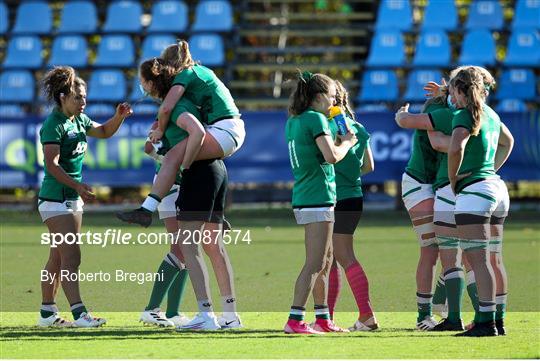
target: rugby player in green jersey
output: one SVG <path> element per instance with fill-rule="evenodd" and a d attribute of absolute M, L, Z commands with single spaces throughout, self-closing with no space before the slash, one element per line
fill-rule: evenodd
<path fill-rule="evenodd" d="M 336 200 L 336 191 L 335 176 L 333 164 L 343 159 L 351 147 L 356 144 L 357 138 L 349 132 L 341 138 L 341 144 L 337 146 L 327 118 L 329 114 L 329 108 L 335 104 L 336 88 L 333 80 L 326 75 L 303 72 L 300 76 L 290 100 L 289 111 L 290 116 L 286 124 L 286 135 L 290 161 L 295 181 L 293 189 L 292 204 L 297 223 L 305 227 L 305 239 L 306 257 L 304 265 L 295 283 L 293 303 L 289 317 L 284 329 L 285 333 L 317 334 L 321 332 L 314 329 L 304 322 L 305 306 L 315 283 L 327 283 L 327 271 L 332 261 L 331 245 L 334 220 L 333 210 Z M 326 298 L 326 292 L 321 292 L 315 301 L 315 314 L 320 323 L 326 323 L 325 332 L 341 331 L 330 320 Z"/>
<path fill-rule="evenodd" d="M 180 99 L 185 97 L 198 107 L 201 112 L 201 121 L 205 127 L 206 134 L 202 141 L 202 145 L 196 154 L 184 141 L 169 150 L 163 159 L 162 168 L 157 177 L 148 196 L 139 209 L 125 213 L 124 218 L 129 218 L 130 223 L 137 223 L 146 227 L 152 222 L 151 214 L 156 210 L 159 203 L 173 185 L 178 170 L 188 169 L 194 160 L 220 159 L 230 156 L 242 146 L 245 138 L 244 123 L 231 95 L 228 89 L 212 70 L 195 62 L 191 55 L 188 43 L 183 40 L 164 49 L 161 58 L 174 69 L 176 75 L 172 86 L 160 107 L 158 114 L 158 128 L 152 131 L 149 137 L 155 143 L 159 141 L 163 135 L 164 130 L 173 108 Z"/>
<path fill-rule="evenodd" d="M 203 329 L 236 328 L 242 327 L 242 323 L 236 311 L 236 298 L 234 292 L 234 279 L 229 258 L 220 236 L 221 225 L 216 222 L 205 222 L 205 231 L 211 234 L 212 240 L 203 243 L 203 248 L 211 260 L 223 301 L 223 315 L 218 319 L 207 309 L 212 307 L 207 305 L 194 320 L 186 320 L 180 316 L 175 323 L 176 310 L 179 300 L 169 298 L 173 303 L 169 310 L 171 314 L 164 319 L 159 310 L 159 306 L 172 282 L 179 282 L 174 277 L 181 277 L 184 268 L 183 257 L 190 270 L 190 275 L 199 303 L 210 304 L 208 290 L 200 291 L 207 287 L 207 272 L 205 263 L 194 260 L 193 251 L 184 256 L 178 244 L 171 245 L 171 251 L 165 256 L 159 270 L 165 275 L 164 279 L 155 283 L 149 303 L 140 318 L 145 322 L 166 326 L 172 321 L 178 328 Z M 182 98 L 175 106 L 172 112 L 162 140 L 167 152 L 178 144 L 187 139 L 188 145 L 191 140 L 199 146 L 194 148 L 196 152 L 201 145 L 200 141 L 204 136 L 205 130 L 202 124 L 198 119 L 201 115 L 199 108 L 186 98 Z M 160 99 L 164 98 L 172 85 L 174 77 L 174 70 L 162 59 L 151 59 L 141 64 L 140 69 L 141 83 L 146 92 L 155 98 Z M 163 208 L 164 204 L 160 204 L 159 211 L 165 215 L 172 212 L 177 217 L 174 203 L 178 204 L 178 198 L 183 189 L 179 188 L 176 192 L 169 209 Z M 205 197 L 220 193 L 216 191 L 211 194 L 199 194 L 192 192 L 189 203 L 198 202 L 203 205 Z M 179 226 L 178 222 L 168 225 L 168 231 L 176 235 Z M 199 189 L 202 190 L 205 184 L 211 184 L 210 180 L 199 179 Z M 200 293 L 205 293 L 205 302 L 201 301 Z M 197 162 L 199 170 L 204 166 Z M 177 182 L 182 182 L 182 178 L 177 178 Z M 192 246 L 197 247 L 198 243 L 194 242 Z M 216 204 L 224 200 L 216 200 Z M 184 247 L 183 241 L 180 247 Z M 181 291 L 178 295 L 181 299 Z"/>
<path fill-rule="evenodd" d="M 353 236 L 361 217 L 363 208 L 362 176 L 374 170 L 374 162 L 369 142 L 370 135 L 362 125 L 357 121 L 349 105 L 348 93 L 344 87 L 339 81 L 335 81 L 337 91 L 336 96 L 336 106 L 340 108 L 348 129 L 357 137 L 358 143 L 351 148 L 343 159 L 334 165 L 336 177 L 336 185 L 337 201 L 335 209 L 335 221 L 332 238 L 334 259 L 329 273 L 328 294 L 328 303 L 331 320 L 333 320 L 334 311 L 341 287 L 341 277 L 339 265 L 345 270 L 345 274 L 357 304 L 360 316 L 353 326 L 348 329 L 352 331 L 371 331 L 377 329 L 378 325 L 372 309 L 369 294 L 369 283 L 363 268 L 357 259 L 353 247 Z M 337 127 L 335 118 L 330 127 Z M 321 330 L 316 321 L 314 329 Z"/>
<path fill-rule="evenodd" d="M 128 103 L 118 104 L 114 116 L 103 124 L 96 123 L 83 113 L 86 103 L 86 84 L 71 67 L 55 67 L 44 76 L 43 83 L 44 93 L 49 101 L 55 103 L 55 108 L 44 122 L 40 131 L 40 141 L 43 147 L 44 159 L 44 176 L 39 193 L 38 210 L 50 233 L 64 236 L 64 241 L 80 233 L 84 201 L 89 201 L 95 198 L 91 188 L 82 182 L 82 165 L 87 146 L 86 137 L 108 138 L 115 134 L 126 117 L 133 113 Z M 78 274 L 81 258 L 81 252 L 78 242 L 61 242 L 50 248 L 49 259 L 43 271 L 51 277 L 46 281 L 42 281 L 42 303 L 38 325 L 44 327 L 98 327 L 107 322 L 101 318 L 94 318 L 88 312 L 80 296 Z M 73 324 L 59 317 L 55 299 L 59 284 L 61 284 L 70 305 L 74 320 Z"/>
<path fill-rule="evenodd" d="M 501 182 L 495 172 L 508 158 L 513 147 L 513 136 L 500 120 L 497 114 L 484 104 L 486 94 L 482 75 L 472 67 L 459 71 L 450 82 L 449 92 L 455 100 L 456 107 L 463 110 L 453 118 L 452 125 L 453 130 L 448 153 L 448 175 L 452 189 L 456 195 L 455 216 L 460 243 L 474 272 L 478 290 L 479 306 L 476 312 L 473 327 L 458 336 L 497 336 L 498 328 L 495 320 L 497 313 L 496 284 L 493 269 L 490 261 L 489 248 L 491 233 L 491 224 L 498 223 L 504 219 L 508 201 L 505 193 L 501 188 Z M 502 317 L 499 326 L 502 327 Z"/>

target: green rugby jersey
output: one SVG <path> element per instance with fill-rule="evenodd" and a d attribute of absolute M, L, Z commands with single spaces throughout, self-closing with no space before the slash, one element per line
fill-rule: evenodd
<path fill-rule="evenodd" d="M 219 120 L 241 115 L 234 102 L 229 90 L 214 73 L 213 71 L 201 65 L 195 65 L 182 71 L 174 77 L 173 85 L 182 85 L 185 89 L 184 96 L 193 102 L 196 106 L 200 107 L 203 118 L 201 122 L 207 124 L 212 124 Z"/>
<path fill-rule="evenodd" d="M 362 197 L 361 166 L 362 168 L 364 153 L 369 141 L 370 135 L 361 124 L 346 116 L 343 116 L 349 129 L 357 137 L 358 141 L 348 152 L 342 160 L 334 165 L 337 195 L 337 201 L 344 199 L 351 198 Z"/>
<path fill-rule="evenodd" d="M 43 146 L 50 144 L 58 144 L 60 148 L 59 166 L 71 177 L 79 183 L 82 179 L 82 166 L 85 153 L 87 148 L 86 133 L 92 126 L 92 120 L 86 115 L 82 113 L 71 120 L 58 108 L 54 108 L 51 114 L 47 117 L 42 126 L 40 132 L 40 141 Z M 46 164 L 44 164 L 44 178 L 39 193 L 39 199 L 47 201 L 62 202 L 66 200 L 74 200 L 79 198 L 78 194 L 75 190 L 60 183 L 50 174 Z"/>
<path fill-rule="evenodd" d="M 489 107 L 484 104 L 479 134 L 475 136 L 471 135 L 466 145 L 463 160 L 458 174 L 462 174 L 471 172 L 471 175 L 457 182 L 456 187 L 456 192 L 459 192 L 468 185 L 495 175 L 494 162 L 497 147 L 501 129 L 501 122 L 499 116 Z M 466 109 L 460 109 L 453 118 L 452 127 L 454 129 L 462 127 L 472 132 L 472 114 Z"/>
<path fill-rule="evenodd" d="M 176 125 L 176 121 L 181 114 L 185 112 L 191 113 L 194 116 L 199 120 L 201 116 L 200 112 L 198 109 L 189 99 L 182 97 L 175 106 L 172 111 L 163 136 L 162 139 L 162 147 L 158 153 L 162 155 L 166 154 L 168 150 L 169 150 L 189 136 L 188 132 Z M 156 165 L 156 174 L 158 173 L 161 167 L 161 163 L 157 162 Z M 177 183 L 180 184 L 181 177 L 178 173 L 176 180 Z"/>
<path fill-rule="evenodd" d="M 434 130 L 439 131 L 446 135 L 451 136 L 452 132 L 452 120 L 455 113 L 449 108 L 443 108 L 430 112 L 429 114 Z M 433 185 L 433 189 L 434 191 L 449 184 L 448 173 L 448 153 L 437 152 L 438 158 L 438 168 Z"/>
<path fill-rule="evenodd" d="M 293 208 L 334 206 L 336 200 L 336 191 L 334 166 L 326 162 L 316 143 L 318 137 L 324 135 L 335 136 L 329 126 L 331 122 L 322 114 L 311 109 L 309 109 L 299 115 L 290 117 L 286 124 L 286 137 L 288 145 L 290 162 L 295 180 L 292 201 Z"/>
<path fill-rule="evenodd" d="M 435 177 L 438 167 L 438 156 L 436 151 L 431 146 L 428 135 L 426 130 L 418 130 L 417 128 L 414 132 L 410 159 L 404 171 L 422 184 L 432 184 L 435 179 Z M 425 109 L 424 113 L 429 113 L 442 108 L 446 108 L 446 104 L 431 104 Z"/>

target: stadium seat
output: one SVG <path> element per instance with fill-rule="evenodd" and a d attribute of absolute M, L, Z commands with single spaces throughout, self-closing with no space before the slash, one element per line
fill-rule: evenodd
<path fill-rule="evenodd" d="M 30 102 L 33 100 L 35 92 L 35 82 L 31 72 L 24 70 L 13 70 L 9 71 L 5 71 L 0 74 L 0 102 Z"/>
<path fill-rule="evenodd" d="M 404 96 L 404 99 L 410 101 L 423 101 L 427 98 L 425 97 L 426 91 L 422 89 L 426 83 L 430 81 L 434 81 L 440 83 L 442 75 L 440 71 L 436 70 L 415 70 L 410 72 L 407 79 L 407 89 Z"/>
<path fill-rule="evenodd" d="M 457 8 L 454 1 L 429 1 L 425 9 L 423 21 L 422 25 L 422 29 L 439 29 L 449 31 L 457 30 L 458 20 Z"/>
<path fill-rule="evenodd" d="M 372 41 L 369 55 L 367 61 L 367 66 L 399 66 L 404 64 L 405 60 L 405 50 L 403 37 L 399 31 L 385 30 L 376 33 Z"/>
<path fill-rule="evenodd" d="M 364 72 L 361 85 L 362 87 L 360 94 L 357 100 L 361 102 L 388 101 L 393 101 L 397 99 L 398 95 L 398 84 L 396 75 L 394 71 L 380 70 L 373 70 Z"/>
<path fill-rule="evenodd" d="M 527 111 L 527 107 L 525 103 L 522 101 L 518 99 L 503 99 L 497 106 L 495 110 L 498 112 L 523 112 Z"/>
<path fill-rule="evenodd" d="M 540 0 L 518 0 L 515 9 L 515 13 L 513 19 L 512 26 L 514 29 L 521 28 L 531 28 L 540 29 Z"/>
<path fill-rule="evenodd" d="M 6 58 L 3 65 L 6 68 L 19 68 L 36 69 L 41 67 L 43 60 L 41 55 L 42 49 L 42 43 L 38 36 L 14 36 L 9 41 Z"/>
<path fill-rule="evenodd" d="M 144 95 L 141 89 L 139 78 L 138 76 L 135 76 L 132 81 L 131 91 L 129 97 L 129 101 L 132 102 L 140 102 L 144 101 Z M 147 99 L 150 101 L 150 98 Z"/>
<path fill-rule="evenodd" d="M 85 67 L 88 65 L 87 52 L 87 42 L 84 37 L 76 35 L 63 35 L 55 38 L 52 45 L 51 57 L 48 63 L 49 66 L 67 65 L 74 67 Z"/>
<path fill-rule="evenodd" d="M 1 105 L 0 106 L 0 118 L 21 118 L 27 116 L 27 114 L 25 110 L 19 105 L 15 104 L 3 104 Z"/>
<path fill-rule="evenodd" d="M 412 12 L 409 0 L 383 0 L 380 2 L 377 19 L 375 26 L 375 30 L 388 29 L 393 29 L 405 31 L 411 29 L 413 21 L 412 16 Z"/>
<path fill-rule="evenodd" d="M 451 56 L 451 49 L 449 40 L 447 34 L 441 30 L 427 30 L 420 34 L 416 47 L 416 52 L 412 63 L 416 66 L 447 66 L 450 64 Z"/>
<path fill-rule="evenodd" d="M 506 57 L 503 64 L 510 66 L 538 66 L 540 63 L 540 34 L 538 30 L 532 29 L 516 29 L 512 34 L 509 40 Z"/>
<path fill-rule="evenodd" d="M 188 24 L 188 9 L 185 3 L 181 1 L 162 1 L 155 3 L 152 7 L 152 20 L 150 25 L 147 30 L 150 32 L 155 32 L 182 33 L 186 31 Z"/>
<path fill-rule="evenodd" d="M 219 34 L 196 34 L 189 39 L 190 49 L 193 59 L 197 61 L 201 61 L 203 65 L 210 66 L 220 66 L 224 64 L 225 58 L 225 54 L 223 40 Z"/>
<path fill-rule="evenodd" d="M 148 35 L 144 40 L 142 44 L 142 49 L 141 62 L 154 57 L 159 57 L 162 51 L 168 46 L 176 43 L 176 38 L 171 35 Z"/>
<path fill-rule="evenodd" d="M 387 105 L 383 104 L 361 104 L 355 111 L 355 113 L 360 113 L 365 112 L 363 113 L 372 112 L 388 112 L 389 110 Z"/>
<path fill-rule="evenodd" d="M 139 33 L 142 29 L 141 19 L 142 13 L 142 7 L 140 1 L 128 1 L 124 0 L 122 1 L 116 1 L 111 3 L 108 8 L 106 21 L 103 27 L 103 32 L 116 33 Z"/>
<path fill-rule="evenodd" d="M 85 109 L 85 114 L 86 114 L 91 117 L 111 117 L 115 112 L 115 108 L 113 105 L 107 104 L 89 104 Z"/>
<path fill-rule="evenodd" d="M 5 3 L 4 2 L 0 2 L 0 34 L 4 34 L 8 31 L 9 25 L 9 12 L 7 7 Z"/>
<path fill-rule="evenodd" d="M 496 47 L 494 38 L 489 30 L 481 29 L 477 30 L 473 30 L 466 33 L 463 42 L 459 63 L 463 65 L 472 64 L 482 66 L 487 66 L 494 65 L 496 61 Z"/>
<path fill-rule="evenodd" d="M 123 72 L 119 70 L 96 70 L 91 75 L 88 88 L 88 100 L 91 101 L 116 102 L 124 101 L 126 96 L 126 81 Z"/>
<path fill-rule="evenodd" d="M 15 25 L 13 29 L 13 34 L 50 34 L 52 27 L 52 12 L 47 2 L 43 1 L 27 1 L 25 2 L 21 2 L 17 10 Z"/>
<path fill-rule="evenodd" d="M 223 31 L 223 32 L 232 30 L 233 26 L 233 15 L 231 6 L 228 0 L 209 0 L 207 1 L 200 1 L 197 6 L 195 12 L 195 20 L 191 31 L 207 31 L 218 32 Z"/>
<path fill-rule="evenodd" d="M 504 71 L 498 83 L 498 89 L 496 93 L 496 97 L 498 100 L 509 99 L 532 100 L 536 96 L 535 92 L 536 83 L 535 76 L 532 70 L 528 69 L 510 69 L 505 71 Z"/>
<path fill-rule="evenodd" d="M 101 66 L 128 67 L 132 66 L 134 62 L 134 45 L 131 37 L 124 35 L 107 35 L 102 37 L 98 48 L 96 60 L 94 64 L 96 66 Z"/>
<path fill-rule="evenodd" d="M 133 111 L 135 115 L 157 115 L 159 109 L 158 105 L 152 102 L 148 102 L 144 103 L 139 103 L 134 105 L 133 107 Z"/>
<path fill-rule="evenodd" d="M 60 33 L 69 33 L 90 34 L 95 32 L 97 27 L 97 12 L 95 4 L 90 1 L 79 0 L 75 1 L 66 2 L 63 8 L 62 12 L 60 25 L 58 31 Z M 84 17 L 80 15 L 84 13 Z"/>
<path fill-rule="evenodd" d="M 497 30 L 502 28 L 504 23 L 502 7 L 499 0 L 479 0 L 471 3 L 468 16 L 466 23 L 466 29 L 484 29 Z"/>

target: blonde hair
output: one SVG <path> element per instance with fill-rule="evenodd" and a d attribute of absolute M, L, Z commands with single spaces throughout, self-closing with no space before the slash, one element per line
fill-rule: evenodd
<path fill-rule="evenodd" d="M 42 88 L 46 99 L 50 102 L 54 102 L 59 106 L 61 106 L 61 95 L 67 96 L 75 92 L 78 87 L 82 87 L 86 88 L 86 83 L 82 78 L 78 77 L 74 69 L 69 66 L 61 66 L 59 67 L 54 67 L 51 71 L 47 72 L 42 80 Z"/>
<path fill-rule="evenodd" d="M 314 74 L 307 71 L 302 72 L 298 71 L 297 80 L 295 88 L 290 98 L 288 112 L 292 115 L 299 115 L 308 109 L 318 94 L 325 94 L 329 92 L 330 86 L 335 83 L 331 78 L 326 75 L 318 73 Z"/>
<path fill-rule="evenodd" d="M 473 120 L 473 124 L 471 134 L 475 136 L 478 135 L 480 129 L 483 110 L 485 91 L 482 73 L 473 67 L 467 67 L 459 71 L 455 75 L 450 81 L 450 86 L 453 87 L 465 96 L 466 103 L 465 108 L 471 113 Z"/>
<path fill-rule="evenodd" d="M 461 66 L 451 71 L 449 75 L 450 79 L 454 78 L 457 73 L 462 70 L 466 69 L 471 68 L 478 72 L 482 77 L 484 88 L 485 97 L 489 96 L 489 92 L 495 87 L 496 83 L 495 79 L 489 71 L 483 67 L 479 66 L 468 65 L 466 66 Z"/>
<path fill-rule="evenodd" d="M 196 64 L 191 55 L 188 42 L 184 40 L 178 40 L 177 44 L 171 45 L 166 48 L 161 54 L 161 58 L 169 65 L 178 73 L 187 68 L 191 67 Z"/>
<path fill-rule="evenodd" d="M 350 118 L 354 120 L 355 119 L 355 115 L 350 106 L 349 95 L 348 91 L 346 89 L 340 81 L 336 80 L 334 80 L 336 88 L 336 104 L 334 105 L 341 107 Z"/>

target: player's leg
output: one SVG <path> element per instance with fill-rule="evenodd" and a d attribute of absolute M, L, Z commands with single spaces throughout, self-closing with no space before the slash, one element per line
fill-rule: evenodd
<path fill-rule="evenodd" d="M 461 317 L 461 302 L 464 289 L 464 272 L 461 266 L 461 253 L 459 247 L 459 243 L 454 216 L 455 198 L 449 184 L 437 190 L 435 195 L 434 212 L 434 221 L 436 238 L 439 249 L 439 254 L 442 266 L 447 298 L 448 308 L 448 317 L 441 322 L 431 330 L 435 331 L 458 331 L 464 329 Z"/>
<path fill-rule="evenodd" d="M 493 270 L 489 260 L 488 245 L 490 237 L 490 219 L 497 205 L 498 187 L 494 182 L 488 180 L 475 183 L 464 188 L 456 198 L 455 216 L 461 245 L 474 272 L 477 284 L 479 303 L 478 311 L 475 312 L 474 325 L 471 329 L 461 334 L 463 336 L 496 336 L 495 317 L 496 306 L 495 295 L 495 280 Z"/>
<path fill-rule="evenodd" d="M 331 241 L 334 218 L 333 207 L 326 207 L 323 209 L 295 209 L 295 216 L 298 224 L 304 225 L 305 235 L 305 241 L 306 259 L 301 271 L 295 283 L 293 303 L 289 317 L 284 330 L 287 333 L 294 333 L 315 334 L 320 332 L 312 329 L 308 324 L 304 322 L 306 303 L 317 278 L 326 265 L 328 252 Z"/>
<path fill-rule="evenodd" d="M 416 291 L 418 311 L 417 322 L 417 329 L 422 330 L 427 330 L 432 328 L 437 324 L 432 315 L 432 291 L 434 268 L 436 263 L 438 252 L 438 248 L 436 247 L 433 220 L 433 215 L 434 197 L 431 185 L 425 184 L 421 184 L 411 177 L 404 173 L 402 180 L 402 197 L 405 207 L 408 212 L 420 246 L 420 255 L 417 267 L 416 276 L 416 281 L 417 287 Z"/>
<path fill-rule="evenodd" d="M 147 305 L 141 315 L 139 320 L 145 324 L 155 325 L 163 327 L 170 327 L 175 326 L 174 322 L 170 320 L 161 311 L 160 307 L 165 295 L 170 293 L 172 286 L 181 272 L 187 277 L 187 273 L 178 244 L 175 244 L 178 236 L 178 224 L 176 220 L 176 209 L 175 202 L 178 196 L 178 191 L 179 187 L 176 183 L 170 190 L 158 208 L 159 214 L 159 218 L 163 220 L 171 241 L 170 251 L 165 255 L 156 272 L 163 276 L 155 279 L 150 298 Z M 174 308 L 176 303 L 176 311 L 177 313 L 180 295 L 175 298 L 168 297 L 168 311 L 170 303 L 171 308 Z M 185 286 L 185 280 L 182 280 Z"/>
<path fill-rule="evenodd" d="M 334 256 L 332 263 L 329 274 L 328 279 L 328 304 L 330 316 L 330 320 L 334 320 L 334 313 L 337 302 L 339 298 L 340 293 L 342 285 L 342 278 L 341 269 Z"/>
<path fill-rule="evenodd" d="M 442 318 L 447 318 L 447 310 L 446 289 L 444 279 L 444 272 L 441 266 L 440 273 L 436 280 L 435 286 L 435 290 L 433 294 L 432 309 L 433 313 L 438 315 Z"/>
<path fill-rule="evenodd" d="M 38 321 L 38 326 L 43 327 L 72 327 L 72 322 L 65 320 L 58 315 L 59 311 L 56 302 L 56 297 L 60 284 L 60 272 L 61 266 L 60 255 L 57 248 L 51 247 L 50 249 L 49 258 L 42 272 L 43 272 L 48 276 L 41 279 L 42 301 L 40 312 L 40 317 Z"/>

